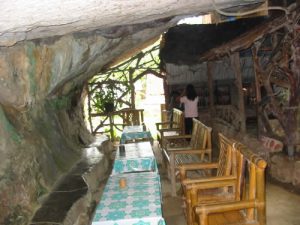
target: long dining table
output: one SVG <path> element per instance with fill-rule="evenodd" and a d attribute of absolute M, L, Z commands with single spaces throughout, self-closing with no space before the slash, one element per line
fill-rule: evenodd
<path fill-rule="evenodd" d="M 120 142 L 121 144 L 125 144 L 128 141 L 138 140 L 141 139 L 149 141 L 153 144 L 153 138 L 150 131 L 144 126 L 140 125 L 134 125 L 132 126 L 125 126 L 121 135 Z"/>
<path fill-rule="evenodd" d="M 116 174 L 132 172 L 142 172 L 147 171 L 158 172 L 157 165 L 157 163 L 153 152 L 152 147 L 149 141 L 144 141 L 146 142 L 140 142 L 124 144 L 120 145 L 124 147 L 124 150 L 123 155 L 119 148 L 117 148 L 116 154 L 114 162 L 112 171 L 112 175 Z"/>
<path fill-rule="evenodd" d="M 129 173 L 117 174 L 113 176 L 110 176 L 106 185 L 99 204 L 97 205 L 93 220 L 91 225 L 165 225 L 165 222 L 162 216 L 161 201 L 161 191 L 160 178 L 158 173 L 148 172 L 140 172 L 136 173 Z M 121 179 L 123 183 L 121 187 Z"/>

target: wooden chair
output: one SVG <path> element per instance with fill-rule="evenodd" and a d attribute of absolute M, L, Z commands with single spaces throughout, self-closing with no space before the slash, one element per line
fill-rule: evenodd
<path fill-rule="evenodd" d="M 237 162 L 237 166 L 235 170 L 237 174 L 236 175 L 240 180 L 240 191 L 236 192 L 235 198 L 230 201 L 221 202 L 217 201 L 213 203 L 201 203 L 195 206 L 194 210 L 197 220 L 193 221 L 192 225 L 219 225 L 223 224 L 238 225 L 244 225 L 249 224 L 262 225 L 266 225 L 266 214 L 265 191 L 265 169 L 267 164 L 265 160 L 251 152 L 247 147 L 241 144 L 237 144 L 234 146 L 235 158 L 233 160 Z M 225 187 L 226 183 L 220 181 L 220 185 Z M 194 193 L 197 189 L 193 191 Z"/>
<path fill-rule="evenodd" d="M 184 200 L 186 218 L 189 225 L 192 225 L 195 218 L 193 209 L 198 203 L 221 202 L 230 201 L 239 197 L 239 193 L 240 179 L 237 175 L 236 168 L 236 160 L 233 146 L 235 142 L 232 140 L 219 133 L 219 158 L 218 162 L 212 163 L 201 163 L 182 165 L 179 168 Z M 193 173 L 193 178 L 187 175 Z M 201 177 L 194 176 L 200 174 Z M 198 172 L 202 170 L 202 174 Z"/>
<path fill-rule="evenodd" d="M 162 140 L 164 136 L 166 136 L 179 135 L 184 134 L 184 114 L 182 111 L 175 108 L 173 109 L 173 113 L 172 120 L 170 121 L 168 121 L 156 123 L 156 128 L 158 132 L 157 135 L 157 139 L 160 145 L 162 145 Z"/>
<path fill-rule="evenodd" d="M 122 109 L 119 114 L 123 121 L 123 128 L 124 126 L 135 125 L 144 125 L 144 114 L 143 116 L 144 109 L 133 109 L 127 108 L 129 109 Z"/>
<path fill-rule="evenodd" d="M 212 147 L 211 142 L 211 133 L 212 129 L 199 121 L 200 120 L 193 119 L 193 130 L 191 135 L 186 135 L 168 136 L 164 137 L 162 146 L 163 156 L 167 165 L 168 174 L 171 181 L 172 195 L 176 197 L 176 170 L 180 165 L 185 164 L 208 162 L 212 161 L 211 160 Z M 189 139 L 189 141 L 186 140 Z"/>

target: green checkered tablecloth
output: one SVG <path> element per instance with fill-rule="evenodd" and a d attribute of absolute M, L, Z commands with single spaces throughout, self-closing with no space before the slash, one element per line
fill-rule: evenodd
<path fill-rule="evenodd" d="M 121 144 L 125 144 L 126 142 L 127 141 L 132 140 L 145 139 L 151 141 L 149 142 L 153 142 L 153 138 L 150 131 L 146 129 L 145 130 L 143 126 L 125 126 L 121 135 L 120 142 Z"/>
<path fill-rule="evenodd" d="M 92 225 L 165 225 L 165 222 L 162 216 L 161 205 L 161 187 L 159 175 L 157 173 L 149 172 L 142 172 L 138 173 L 134 173 L 120 174 L 112 176 L 109 179 L 104 190 L 101 200 L 96 209 L 93 220 Z M 126 179 L 126 188 L 119 188 L 119 181 L 122 177 Z"/>
<path fill-rule="evenodd" d="M 112 172 L 113 175 L 116 174 L 132 172 L 147 171 L 156 171 L 157 173 L 157 163 L 150 142 L 136 142 L 138 143 L 134 143 L 124 144 L 125 150 L 125 155 L 120 155 L 120 152 L 119 147 L 117 150 Z"/>

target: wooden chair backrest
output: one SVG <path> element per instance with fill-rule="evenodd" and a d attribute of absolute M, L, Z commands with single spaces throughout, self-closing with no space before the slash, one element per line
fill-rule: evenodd
<path fill-rule="evenodd" d="M 134 125 L 142 125 L 144 122 L 144 114 L 143 116 L 144 109 L 122 109 L 120 112 L 120 116 L 123 120 L 123 126 Z"/>
<path fill-rule="evenodd" d="M 193 119 L 193 124 L 192 137 L 190 141 L 190 144 L 193 149 L 211 149 L 212 146 L 211 141 L 211 136 L 212 128 L 205 125 L 203 123 L 196 119 Z"/>
<path fill-rule="evenodd" d="M 237 177 L 237 173 L 236 164 L 233 159 L 237 159 L 234 155 L 235 150 L 233 146 L 235 141 L 224 136 L 223 134 L 219 133 L 218 135 L 219 139 L 219 143 L 220 149 L 217 169 L 216 174 L 205 178 L 206 182 L 207 188 L 199 188 L 197 182 L 191 184 L 186 187 L 186 191 L 185 196 L 187 200 L 187 221 L 189 225 L 194 224 L 196 218 L 194 213 L 192 209 L 198 204 L 209 202 L 215 202 L 216 199 L 225 201 L 229 199 L 234 199 L 238 198 L 236 192 L 237 190 L 236 185 L 238 185 L 239 181 L 235 181 Z M 211 192 L 210 182 L 212 182 L 217 176 L 220 183 L 222 183 L 222 179 L 227 177 L 231 177 L 234 181 L 230 187 L 223 185 L 217 186 L 219 185 L 213 186 L 215 188 Z M 204 193 L 200 193 L 206 197 L 200 199 L 198 191 L 204 191 Z M 205 194 L 205 190 L 209 191 Z M 215 190 L 216 192 L 214 195 L 213 191 Z M 199 185 L 203 186 L 203 183 Z M 196 124 L 194 122 L 193 126 Z M 237 192 L 240 193 L 240 191 Z"/>
<path fill-rule="evenodd" d="M 230 224 L 248 224 L 248 223 L 260 225 L 265 225 L 266 223 L 265 187 L 265 169 L 267 164 L 265 160 L 252 152 L 245 146 L 239 143 L 235 143 L 233 148 L 234 148 L 233 160 L 236 164 L 237 181 L 241 188 L 237 188 L 235 201 L 216 203 L 212 205 L 209 204 L 196 206 L 194 209 L 199 218 L 199 223 L 195 223 L 193 224 L 209 225 L 226 224 L 230 222 L 219 219 L 222 217 L 217 217 L 219 213 L 224 218 L 226 218 L 225 213 L 231 212 Z M 239 216 L 234 216 L 233 212 L 236 212 Z M 241 215 L 243 218 L 244 222 L 241 222 Z M 232 221 L 236 219 L 235 223 Z M 209 215 L 212 217 L 209 219 Z"/>
<path fill-rule="evenodd" d="M 233 159 L 233 147 L 234 141 L 228 138 L 221 133 L 218 134 L 219 140 L 219 158 L 218 163 L 217 176 L 223 176 L 234 175 L 235 171 L 232 169 L 234 168 L 232 164 L 233 162 L 232 157 Z"/>
<path fill-rule="evenodd" d="M 173 111 L 171 124 L 169 128 L 182 128 L 180 129 L 184 130 L 184 115 L 183 111 L 179 110 L 180 109 L 173 108 Z M 181 131 L 182 135 L 184 132 L 182 133 Z"/>
<path fill-rule="evenodd" d="M 254 220 L 258 221 L 260 225 L 265 225 L 266 221 L 265 195 L 265 169 L 267 165 L 266 161 L 246 147 L 246 146 L 239 143 L 235 146 L 237 155 L 237 162 L 242 165 L 240 168 L 241 169 L 238 173 L 238 175 L 242 181 L 241 185 L 241 189 L 240 197 L 241 201 L 254 201 L 257 205 L 256 209 L 254 208 L 250 208 L 246 210 L 246 216 L 247 220 L 255 221 Z"/>
<path fill-rule="evenodd" d="M 221 133 L 218 134 L 219 138 L 219 142 L 220 148 L 219 159 L 218 163 L 217 176 L 234 176 L 236 180 L 236 184 L 233 187 L 231 191 L 236 194 L 235 195 L 235 200 L 239 200 L 241 199 L 242 187 L 242 183 L 244 182 L 244 178 L 243 176 L 245 168 L 245 164 L 243 156 L 236 148 L 236 146 L 240 146 L 240 143 L 233 139 L 231 139 L 227 137 Z"/>

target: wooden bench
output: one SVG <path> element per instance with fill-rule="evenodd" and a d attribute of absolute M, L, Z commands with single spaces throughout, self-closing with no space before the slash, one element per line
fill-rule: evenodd
<path fill-rule="evenodd" d="M 164 137 L 162 147 L 162 152 L 165 163 L 167 166 L 168 175 L 171 182 L 171 188 L 172 196 L 176 196 L 176 171 L 180 165 L 185 164 L 205 162 L 210 162 L 211 160 L 212 149 L 211 140 L 211 133 L 212 129 L 199 121 L 200 120 L 193 119 L 193 130 L 191 135 L 186 135 L 168 136 Z"/>
<path fill-rule="evenodd" d="M 172 111 L 172 119 L 171 121 L 167 121 L 156 123 L 156 128 L 158 132 L 157 135 L 157 139 L 160 145 L 162 145 L 162 140 L 164 136 L 166 136 L 179 135 L 184 134 L 184 114 L 181 110 L 174 108 Z"/>
<path fill-rule="evenodd" d="M 235 189 L 234 194 L 235 197 L 226 201 L 215 201 L 211 202 L 197 203 L 193 208 L 194 215 L 192 223 L 194 225 L 219 225 L 223 224 L 238 225 L 254 224 L 259 225 L 266 225 L 265 185 L 265 170 L 267 163 L 260 157 L 252 152 L 245 146 L 239 143 L 233 144 L 232 167 L 234 174 L 233 174 L 236 178 L 235 186 L 227 180 L 219 180 L 219 186 L 228 191 Z M 197 192 L 204 187 L 207 188 L 212 186 L 209 181 L 205 184 L 201 184 L 202 187 L 195 185 L 190 189 L 190 195 L 187 196 L 187 202 L 197 202 Z"/>

